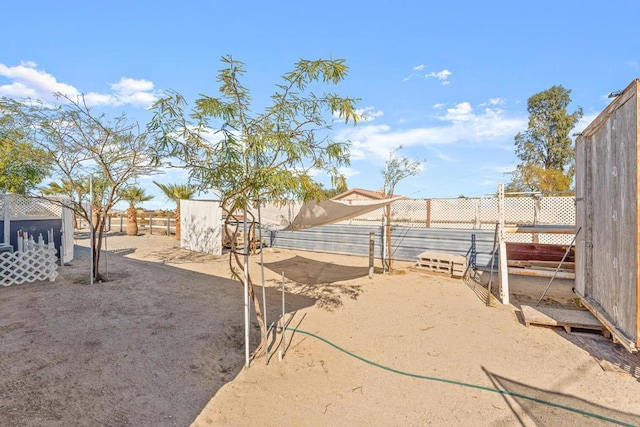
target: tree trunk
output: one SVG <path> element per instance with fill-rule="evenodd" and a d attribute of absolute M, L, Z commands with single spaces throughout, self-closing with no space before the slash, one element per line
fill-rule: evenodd
<path fill-rule="evenodd" d="M 178 202 L 178 206 L 176 207 L 175 216 L 175 232 L 176 240 L 180 240 L 181 233 L 180 222 L 180 211 L 179 200 Z"/>
<path fill-rule="evenodd" d="M 126 216 L 127 214 L 126 236 L 138 236 L 137 211 L 132 205 L 127 211 Z"/>
<path fill-rule="evenodd" d="M 95 283 L 99 283 L 104 281 L 104 277 L 101 275 L 100 270 L 101 248 L 103 239 L 104 232 L 105 218 L 99 213 L 94 213 L 96 217 L 96 222 L 94 225 L 94 231 L 93 235 L 94 239 L 91 243 L 94 249 L 93 254 L 93 275 Z"/>

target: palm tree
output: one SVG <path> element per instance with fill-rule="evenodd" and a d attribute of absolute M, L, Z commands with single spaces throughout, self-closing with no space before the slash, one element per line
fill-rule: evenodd
<path fill-rule="evenodd" d="M 127 221 L 126 232 L 127 236 L 138 236 L 137 211 L 135 205 L 147 201 L 151 200 L 153 196 L 146 194 L 144 189 L 134 186 L 128 186 L 120 191 L 119 194 L 120 198 L 128 202 L 130 207 L 127 210 Z"/>
<path fill-rule="evenodd" d="M 153 181 L 164 193 L 167 199 L 176 203 L 175 220 L 175 231 L 176 239 L 180 241 L 180 199 L 191 199 L 197 190 L 195 187 L 187 184 L 163 184 Z"/>

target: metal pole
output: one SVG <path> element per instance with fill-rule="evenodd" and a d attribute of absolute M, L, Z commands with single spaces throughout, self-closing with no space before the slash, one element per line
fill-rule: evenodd
<path fill-rule="evenodd" d="M 250 321 L 249 300 L 248 267 L 248 256 L 247 233 L 247 208 L 245 203 L 243 214 L 243 235 L 244 257 L 244 308 L 245 332 L 245 365 L 248 369 L 250 365 L 250 342 L 249 344 L 250 336 L 250 329 L 249 325 Z"/>
<path fill-rule="evenodd" d="M 152 218 L 153 213 L 151 211 L 149 214 L 149 234 L 152 235 L 153 233 L 153 216 Z"/>
<path fill-rule="evenodd" d="M 105 246 L 104 250 L 105 264 L 105 277 L 108 281 L 108 248 L 107 244 L 108 238 L 107 239 L 108 235 L 107 233 L 104 233 L 104 238 Z"/>
<path fill-rule="evenodd" d="M 579 227 L 574 236 L 571 243 L 568 246 L 565 252 L 563 257 L 558 265 L 556 269 L 545 290 L 535 305 L 537 307 L 543 299 L 550 287 L 558 272 L 569 253 L 582 227 Z"/>
<path fill-rule="evenodd" d="M 90 175 L 89 180 L 90 191 L 89 208 L 89 217 L 90 239 L 90 254 L 91 258 L 90 267 L 91 268 L 90 275 L 90 284 L 93 285 L 94 283 L 94 240 L 93 217 L 93 175 Z"/>
<path fill-rule="evenodd" d="M 369 276 L 370 280 L 373 276 L 374 272 L 374 249 L 375 243 L 374 245 L 375 234 L 374 232 L 370 232 L 369 237 Z"/>
<path fill-rule="evenodd" d="M 264 341 L 265 363 L 267 366 L 269 358 L 269 354 L 267 341 L 268 337 L 267 328 L 267 320 L 266 297 L 265 283 L 264 264 L 264 260 L 262 246 L 262 236 L 261 219 L 261 215 L 260 202 L 258 202 L 258 219 L 260 252 L 261 278 L 262 288 L 263 310 L 264 332 L 263 337 Z"/>
<path fill-rule="evenodd" d="M 3 206 L 4 210 L 4 228 L 3 243 L 10 244 L 10 198 L 8 193 L 4 193 L 4 202 Z"/>
<path fill-rule="evenodd" d="M 281 361 L 284 356 L 285 350 L 285 340 L 286 342 L 285 335 L 285 274 L 283 270 L 282 275 L 282 281 L 281 285 L 282 293 L 282 314 L 281 318 L 282 328 L 282 342 L 281 349 L 279 353 L 279 358 Z"/>

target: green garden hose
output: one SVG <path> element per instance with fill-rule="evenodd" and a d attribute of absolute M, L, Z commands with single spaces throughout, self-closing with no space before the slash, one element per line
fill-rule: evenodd
<path fill-rule="evenodd" d="M 542 404 L 572 412 L 589 417 L 601 420 L 622 426 L 633 427 L 637 427 L 636 425 L 579 409 L 536 398 L 530 396 L 489 387 L 442 378 L 415 374 L 402 371 L 377 363 L 355 354 L 337 345 L 318 335 L 303 330 L 292 328 L 284 328 L 286 330 L 312 337 L 319 340 L 344 353 L 361 361 L 381 369 L 401 375 L 419 379 L 433 381 L 482 390 L 523 399 Z M 278 327 L 277 330 L 282 330 L 282 327 Z"/>

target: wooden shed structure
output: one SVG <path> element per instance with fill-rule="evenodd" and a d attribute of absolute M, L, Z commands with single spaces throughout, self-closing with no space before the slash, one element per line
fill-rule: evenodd
<path fill-rule="evenodd" d="M 636 79 L 623 91 L 612 95 L 614 99 L 591 124 L 586 127 L 576 141 L 576 227 L 579 231 L 576 246 L 576 291 L 585 306 L 612 332 L 614 339 L 632 351 L 636 351 L 640 345 L 640 132 L 640 106 L 638 102 L 640 80 Z"/>

